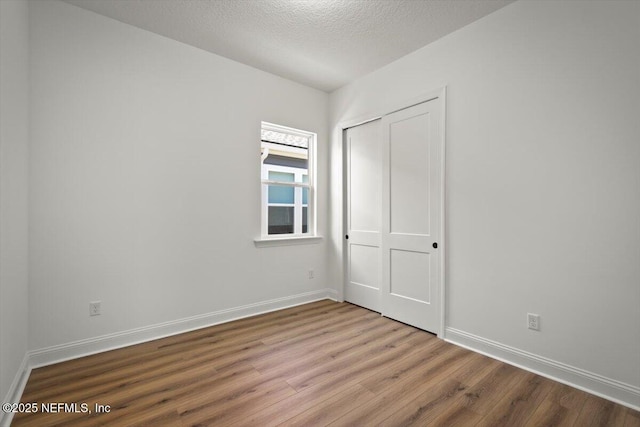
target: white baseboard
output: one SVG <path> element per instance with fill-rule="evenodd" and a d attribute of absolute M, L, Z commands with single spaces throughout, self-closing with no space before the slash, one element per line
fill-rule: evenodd
<path fill-rule="evenodd" d="M 562 383 L 626 406 L 636 410 L 640 410 L 640 388 L 556 361 L 456 329 L 448 327 L 445 332 L 445 341 L 471 350 Z"/>
<path fill-rule="evenodd" d="M 19 402 L 27 382 L 31 370 L 29 364 L 28 352 L 24 357 L 9 389 L 2 403 L 17 403 Z M 0 414 L 0 426 L 7 427 L 10 425 L 13 418 L 14 413 L 5 413 L 3 410 Z"/>
<path fill-rule="evenodd" d="M 30 368 L 36 368 L 89 355 L 124 347 L 195 330 L 239 319 L 325 299 L 335 299 L 335 289 L 323 289 L 316 291 L 260 302 L 181 319 L 82 340 L 31 351 L 28 354 Z"/>

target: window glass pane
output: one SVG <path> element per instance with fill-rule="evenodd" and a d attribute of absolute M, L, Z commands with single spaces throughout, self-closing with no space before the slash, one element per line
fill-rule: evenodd
<path fill-rule="evenodd" d="M 294 182 L 294 174 L 292 173 L 281 172 L 275 171 L 269 171 L 268 178 L 269 180 L 283 182 Z"/>
<path fill-rule="evenodd" d="M 294 204 L 295 200 L 295 189 L 292 187 L 281 186 L 275 185 L 268 185 L 268 204 Z"/>
<path fill-rule="evenodd" d="M 309 158 L 308 147 L 304 146 L 289 145 L 282 143 L 275 143 L 263 140 L 262 143 L 261 151 L 263 158 L 263 165 L 268 167 L 271 166 L 278 166 L 297 169 L 301 174 L 308 174 L 308 162 Z M 293 178 L 292 176 L 291 182 L 293 182 Z"/>
<path fill-rule="evenodd" d="M 304 205 L 308 205 L 308 189 L 306 188 L 302 188 L 302 204 Z"/>
<path fill-rule="evenodd" d="M 290 234 L 294 232 L 294 207 L 270 206 L 268 208 L 268 234 Z"/>
<path fill-rule="evenodd" d="M 307 207 L 303 207 L 302 210 L 302 233 L 307 233 L 308 231 L 308 209 Z"/>

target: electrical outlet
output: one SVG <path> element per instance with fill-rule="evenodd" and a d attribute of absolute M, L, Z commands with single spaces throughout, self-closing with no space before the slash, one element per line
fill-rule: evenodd
<path fill-rule="evenodd" d="M 95 301 L 89 303 L 89 315 L 92 316 L 96 316 L 101 314 L 101 301 Z"/>
<path fill-rule="evenodd" d="M 539 331 L 540 329 L 540 316 L 536 314 L 528 313 L 527 314 L 527 320 L 528 328 L 532 330 Z"/>
<path fill-rule="evenodd" d="M 314 279 L 314 270 L 312 269 L 311 268 L 308 272 L 308 278 L 310 279 Z"/>

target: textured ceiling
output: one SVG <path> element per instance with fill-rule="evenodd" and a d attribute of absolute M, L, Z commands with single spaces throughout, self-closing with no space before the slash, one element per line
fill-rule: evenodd
<path fill-rule="evenodd" d="M 67 2 L 129 24 L 153 32 L 324 91 L 330 92 L 369 72 L 387 64 L 460 28 L 512 2 L 514 0 L 64 0 Z"/>

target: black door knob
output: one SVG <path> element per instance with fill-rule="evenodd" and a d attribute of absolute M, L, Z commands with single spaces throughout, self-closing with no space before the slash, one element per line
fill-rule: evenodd
<path fill-rule="evenodd" d="M 434 242 L 432 246 L 433 246 L 434 249 L 437 249 L 438 247 L 438 246 L 437 242 Z"/>
<path fill-rule="evenodd" d="M 349 235 L 345 235 L 345 239 L 349 240 L 347 239 L 349 239 Z"/>

